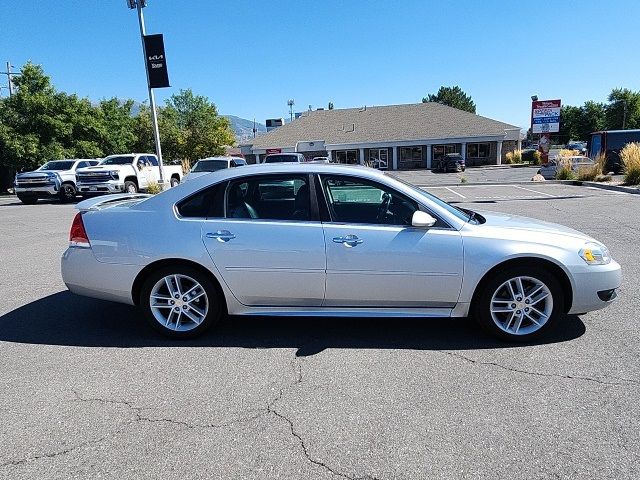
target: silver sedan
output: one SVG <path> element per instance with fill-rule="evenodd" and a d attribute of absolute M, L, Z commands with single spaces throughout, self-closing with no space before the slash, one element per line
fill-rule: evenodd
<path fill-rule="evenodd" d="M 459 209 L 418 188 L 371 168 L 324 164 L 279 164 L 220 170 L 200 177 L 157 195 L 115 195 L 82 201 L 70 231 L 70 244 L 61 261 L 64 283 L 73 293 L 140 306 L 151 326 L 174 338 L 192 337 L 215 325 L 224 315 L 309 316 L 474 317 L 486 331 L 506 340 L 530 340 L 561 322 L 565 314 L 580 314 L 605 307 L 615 298 L 622 272 L 603 244 L 584 234 L 562 226 L 516 216 Z"/>

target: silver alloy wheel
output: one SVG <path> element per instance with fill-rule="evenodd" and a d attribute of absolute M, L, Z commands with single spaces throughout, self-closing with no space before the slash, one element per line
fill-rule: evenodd
<path fill-rule="evenodd" d="M 532 333 L 543 327 L 549 319 L 553 310 L 553 297 L 548 286 L 536 278 L 525 276 L 518 276 L 508 280 L 498 287 L 491 298 L 490 310 L 493 321 L 500 329 L 512 335 L 524 335 Z"/>
<path fill-rule="evenodd" d="M 164 277 L 155 284 L 151 291 L 149 305 L 154 318 L 164 327 L 170 330 L 183 332 L 192 330 L 200 325 L 205 319 L 209 311 L 209 301 L 205 290 L 200 283 L 186 275 L 177 274 Z"/>
<path fill-rule="evenodd" d="M 132 183 L 127 186 L 127 193 L 137 193 L 137 188 L 136 190 L 135 184 Z"/>

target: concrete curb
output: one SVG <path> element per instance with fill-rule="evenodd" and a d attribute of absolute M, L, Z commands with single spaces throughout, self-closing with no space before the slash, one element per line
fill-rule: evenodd
<path fill-rule="evenodd" d="M 615 185 L 605 184 L 597 182 L 587 181 L 572 181 L 573 184 L 577 186 L 586 186 L 593 187 L 605 190 L 616 191 L 628 193 L 633 194 L 640 194 L 640 188 L 630 187 L 619 185 Z"/>
<path fill-rule="evenodd" d="M 459 183 L 417 184 L 419 183 L 413 184 L 419 187 L 450 187 L 473 186 L 490 186 L 513 185 L 528 185 L 532 186 L 550 184 L 559 184 L 574 185 L 577 183 L 588 183 L 586 182 L 577 182 L 573 180 L 547 180 L 543 182 L 535 182 L 528 180 L 530 181 L 515 181 L 493 182 L 473 182 Z"/>

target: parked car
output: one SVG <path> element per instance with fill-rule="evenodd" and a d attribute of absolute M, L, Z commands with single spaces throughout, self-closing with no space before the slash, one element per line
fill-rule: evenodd
<path fill-rule="evenodd" d="M 326 156 L 319 156 L 317 157 L 313 157 L 311 161 L 313 163 L 330 163 L 330 158 Z"/>
<path fill-rule="evenodd" d="M 466 168 L 465 161 L 461 154 L 457 153 L 449 153 L 440 158 L 435 160 L 432 169 L 433 171 L 442 172 L 464 172 Z"/>
<path fill-rule="evenodd" d="M 589 157 L 594 158 L 601 154 L 605 155 L 606 160 L 604 168 L 605 173 L 612 172 L 616 174 L 621 173 L 624 169 L 620 156 L 620 152 L 625 145 L 632 142 L 640 142 L 640 129 L 633 129 L 629 130 L 616 130 L 600 131 L 591 133 L 589 141 Z"/>
<path fill-rule="evenodd" d="M 541 175 L 547 180 L 551 180 L 556 178 L 560 162 L 565 161 L 570 165 L 573 172 L 577 173 L 582 168 L 588 168 L 593 167 L 595 162 L 590 158 L 583 156 L 571 156 L 569 157 L 557 157 L 551 160 L 545 165 L 541 166 L 537 173 Z"/>
<path fill-rule="evenodd" d="M 198 160 L 187 174 L 184 176 L 183 181 L 191 180 L 205 174 L 227 168 L 232 168 L 246 165 L 247 164 L 244 158 L 227 156 L 222 156 L 218 157 L 210 157 Z"/>
<path fill-rule="evenodd" d="M 281 153 L 277 154 L 272 154 L 266 155 L 263 163 L 302 163 L 306 161 L 304 155 L 297 153 Z"/>
<path fill-rule="evenodd" d="M 585 142 L 571 142 L 566 145 L 566 149 L 578 151 L 581 155 L 586 155 L 587 151 L 587 143 Z"/>
<path fill-rule="evenodd" d="M 474 317 L 488 331 L 506 340 L 530 340 L 563 320 L 565 314 L 581 314 L 608 306 L 615 297 L 621 281 L 621 270 L 602 243 L 567 227 L 509 214 L 478 212 L 454 207 L 423 190 L 374 169 L 358 166 L 307 163 L 298 165 L 255 165 L 220 170 L 154 196 L 121 194 L 81 201 L 71 227 L 69 247 L 62 257 L 62 278 L 73 293 L 140 306 L 150 325 L 170 337 L 183 338 L 198 335 L 217 323 L 224 314 L 273 316 L 444 317 Z"/>
<path fill-rule="evenodd" d="M 135 154 L 113 155 L 105 158 L 98 166 L 79 169 L 76 174 L 79 193 L 84 197 L 102 194 L 124 192 L 133 193 L 146 190 L 150 184 L 158 183 L 160 176 L 160 167 L 156 156 L 151 154 Z M 173 187 L 181 182 L 183 173 L 181 165 L 163 165 L 163 178 Z"/>
<path fill-rule="evenodd" d="M 77 196 L 76 173 L 77 169 L 97 165 L 100 160 L 90 159 L 68 159 L 49 161 L 34 171 L 17 174 L 14 181 L 15 192 L 19 200 L 25 204 L 35 204 L 39 198 L 57 198 L 64 202 L 73 201 Z"/>

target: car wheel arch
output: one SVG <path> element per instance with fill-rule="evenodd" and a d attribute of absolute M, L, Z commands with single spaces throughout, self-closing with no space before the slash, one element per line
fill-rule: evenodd
<path fill-rule="evenodd" d="M 180 266 L 189 267 L 197 270 L 208 277 L 212 282 L 217 292 L 222 300 L 224 314 L 227 314 L 227 309 L 226 296 L 219 280 L 214 273 L 202 265 L 196 262 L 190 260 L 178 258 L 169 258 L 155 261 L 145 266 L 137 275 L 133 283 L 131 291 L 132 300 L 136 306 L 140 305 L 140 297 L 143 284 L 150 274 L 159 269 L 171 266 Z"/>
<path fill-rule="evenodd" d="M 564 302 L 563 309 L 564 313 L 569 312 L 572 306 L 573 296 L 573 285 L 569 275 L 561 265 L 549 259 L 535 256 L 523 256 L 508 259 L 494 266 L 485 273 L 477 284 L 472 295 L 471 306 L 472 310 L 476 304 L 485 284 L 489 281 L 496 272 L 509 268 L 527 266 L 535 266 L 550 270 L 560 283 L 564 297 Z"/>

